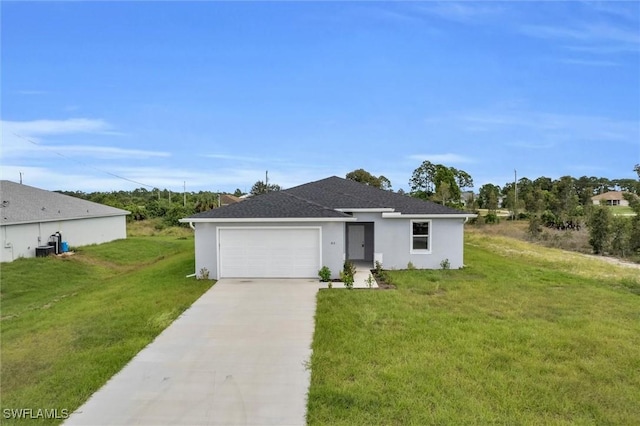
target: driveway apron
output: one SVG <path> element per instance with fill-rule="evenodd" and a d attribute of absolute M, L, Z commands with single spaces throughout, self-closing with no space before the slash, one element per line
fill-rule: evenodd
<path fill-rule="evenodd" d="M 98 391 L 66 421 L 65 425 L 305 425 L 307 395 L 311 373 L 306 367 L 310 358 L 318 280 L 223 280 L 218 282 Z"/>

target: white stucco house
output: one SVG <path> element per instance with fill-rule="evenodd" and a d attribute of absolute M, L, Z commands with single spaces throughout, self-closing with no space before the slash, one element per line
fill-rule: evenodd
<path fill-rule="evenodd" d="M 623 197 L 627 192 L 617 191 L 608 191 L 591 197 L 592 202 L 594 205 L 598 205 L 602 204 L 610 206 L 629 206 L 629 202 Z"/>
<path fill-rule="evenodd" d="M 371 266 L 378 260 L 387 269 L 406 269 L 409 262 L 419 269 L 438 269 L 446 258 L 453 269 L 463 267 L 464 222 L 474 215 L 434 203 L 379 189 L 334 176 L 281 191 L 256 196 L 239 203 L 197 214 L 181 220 L 195 228 L 195 262 L 197 275 L 206 270 L 211 278 L 315 278 L 321 266 L 328 266 L 336 279 L 346 259 L 370 262 Z"/>
<path fill-rule="evenodd" d="M 21 257 L 27 258 L 36 256 L 36 247 L 47 245 L 50 236 L 57 232 L 62 233 L 62 239 L 73 247 L 107 242 L 118 239 L 126 238 L 126 219 L 127 211 L 65 195 L 5 180 L 0 182 L 0 240 L 2 244 L 0 262 L 10 262 Z"/>

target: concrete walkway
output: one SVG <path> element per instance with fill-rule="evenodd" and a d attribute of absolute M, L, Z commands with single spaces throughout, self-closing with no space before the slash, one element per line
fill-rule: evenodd
<path fill-rule="evenodd" d="M 317 280 L 225 280 L 220 281 L 199 299 L 178 319 L 97 392 L 66 421 L 65 425 L 283 425 L 305 425 L 306 403 L 310 377 L 306 362 L 310 359 L 316 300 L 319 284 Z"/>

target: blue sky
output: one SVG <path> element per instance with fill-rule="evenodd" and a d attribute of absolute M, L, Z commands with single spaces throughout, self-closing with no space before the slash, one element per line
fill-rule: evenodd
<path fill-rule="evenodd" d="M 361 168 L 390 179 L 394 189 L 406 189 L 413 170 L 425 160 L 465 170 L 474 178 L 476 192 L 486 182 L 502 186 L 513 179 L 515 168 L 519 177 L 597 176 L 611 178 L 634 178 L 633 165 L 640 162 L 640 2 L 153 2 L 1 2 L 1 59 L 2 179 L 17 181 L 22 171 L 24 183 L 46 189 L 95 191 L 128 190 L 145 185 L 181 191 L 185 182 L 188 191 L 246 191 L 269 170 L 269 181 L 288 187 Z"/>

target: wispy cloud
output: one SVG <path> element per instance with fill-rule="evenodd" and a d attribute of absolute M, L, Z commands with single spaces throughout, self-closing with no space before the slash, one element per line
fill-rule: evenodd
<path fill-rule="evenodd" d="M 32 96 L 45 95 L 49 93 L 49 92 L 41 90 L 18 90 L 14 92 L 19 95 Z"/>
<path fill-rule="evenodd" d="M 99 133 L 109 131 L 111 127 L 105 120 L 98 119 L 73 118 L 64 120 L 44 120 L 22 121 L 2 121 L 3 128 L 10 128 L 11 131 L 18 134 L 30 136 L 45 135 L 52 135 L 78 133 Z"/>
<path fill-rule="evenodd" d="M 519 28 L 521 33 L 532 37 L 557 40 L 563 43 L 562 48 L 577 51 L 581 50 L 592 53 L 611 53 L 629 51 L 636 52 L 640 50 L 640 33 L 635 26 L 617 26 L 603 22 L 594 23 L 588 22 L 579 22 L 565 26 L 535 25 L 524 25 Z"/>
<path fill-rule="evenodd" d="M 475 161 L 472 159 L 458 154 L 452 153 L 446 153 L 442 154 L 414 154 L 407 157 L 412 160 L 423 161 L 429 161 L 433 163 L 455 164 L 468 163 L 472 163 Z"/>
<path fill-rule="evenodd" d="M 270 160 L 260 157 L 255 157 L 243 156 L 227 154 L 205 154 L 204 157 L 206 158 L 210 158 L 224 160 L 232 161 L 251 162 L 264 162 Z"/>
<path fill-rule="evenodd" d="M 31 160 L 53 154 L 76 158 L 81 157 L 99 159 L 145 159 L 155 157 L 169 157 L 170 153 L 162 151 L 146 150 L 111 146 L 82 144 L 55 144 L 47 143 L 47 138 L 51 136 L 65 135 L 65 138 L 80 134 L 117 135 L 121 135 L 121 133 L 109 130 L 112 126 L 104 120 L 98 119 L 86 119 L 78 118 L 63 120 L 3 121 L 2 122 L 2 153 L 4 158 Z"/>
<path fill-rule="evenodd" d="M 623 28 L 601 23 L 595 24 L 587 23 L 583 23 L 571 27 L 562 27 L 542 25 L 525 25 L 521 27 L 521 31 L 525 34 L 535 37 L 550 39 L 568 39 L 580 41 L 597 42 L 609 42 L 628 43 L 636 46 L 640 45 L 640 34 L 635 28 Z"/>
<path fill-rule="evenodd" d="M 575 59 L 571 58 L 566 58 L 561 60 L 561 62 L 567 64 L 571 65 L 586 66 L 607 67 L 611 67 L 620 66 L 621 64 L 617 62 L 604 60 Z"/>
<path fill-rule="evenodd" d="M 92 146 L 71 145 L 67 146 L 56 146 L 52 148 L 57 152 L 59 152 L 69 156 L 85 156 L 104 159 L 129 158 L 132 159 L 142 159 L 154 157 L 168 157 L 172 156 L 169 152 L 132 149 L 103 146 Z"/>
<path fill-rule="evenodd" d="M 432 15 L 448 20 L 462 23 L 483 22 L 489 18 L 493 19 L 501 15 L 505 12 L 504 8 L 495 4 L 490 4 L 486 2 L 433 2 L 422 5 L 418 10 L 425 14 Z"/>
<path fill-rule="evenodd" d="M 562 143 L 568 141 L 580 141 L 619 142 L 637 144 L 640 127 L 638 123 L 632 120 L 622 120 L 601 116 L 595 116 L 564 114 L 529 111 L 519 111 L 505 112 L 500 111 L 496 112 L 484 112 L 470 113 L 449 117 L 448 125 L 457 127 L 471 133 L 481 132 L 505 136 L 515 134 L 521 135 L 526 134 L 530 140 L 537 140 L 535 146 Z"/>

